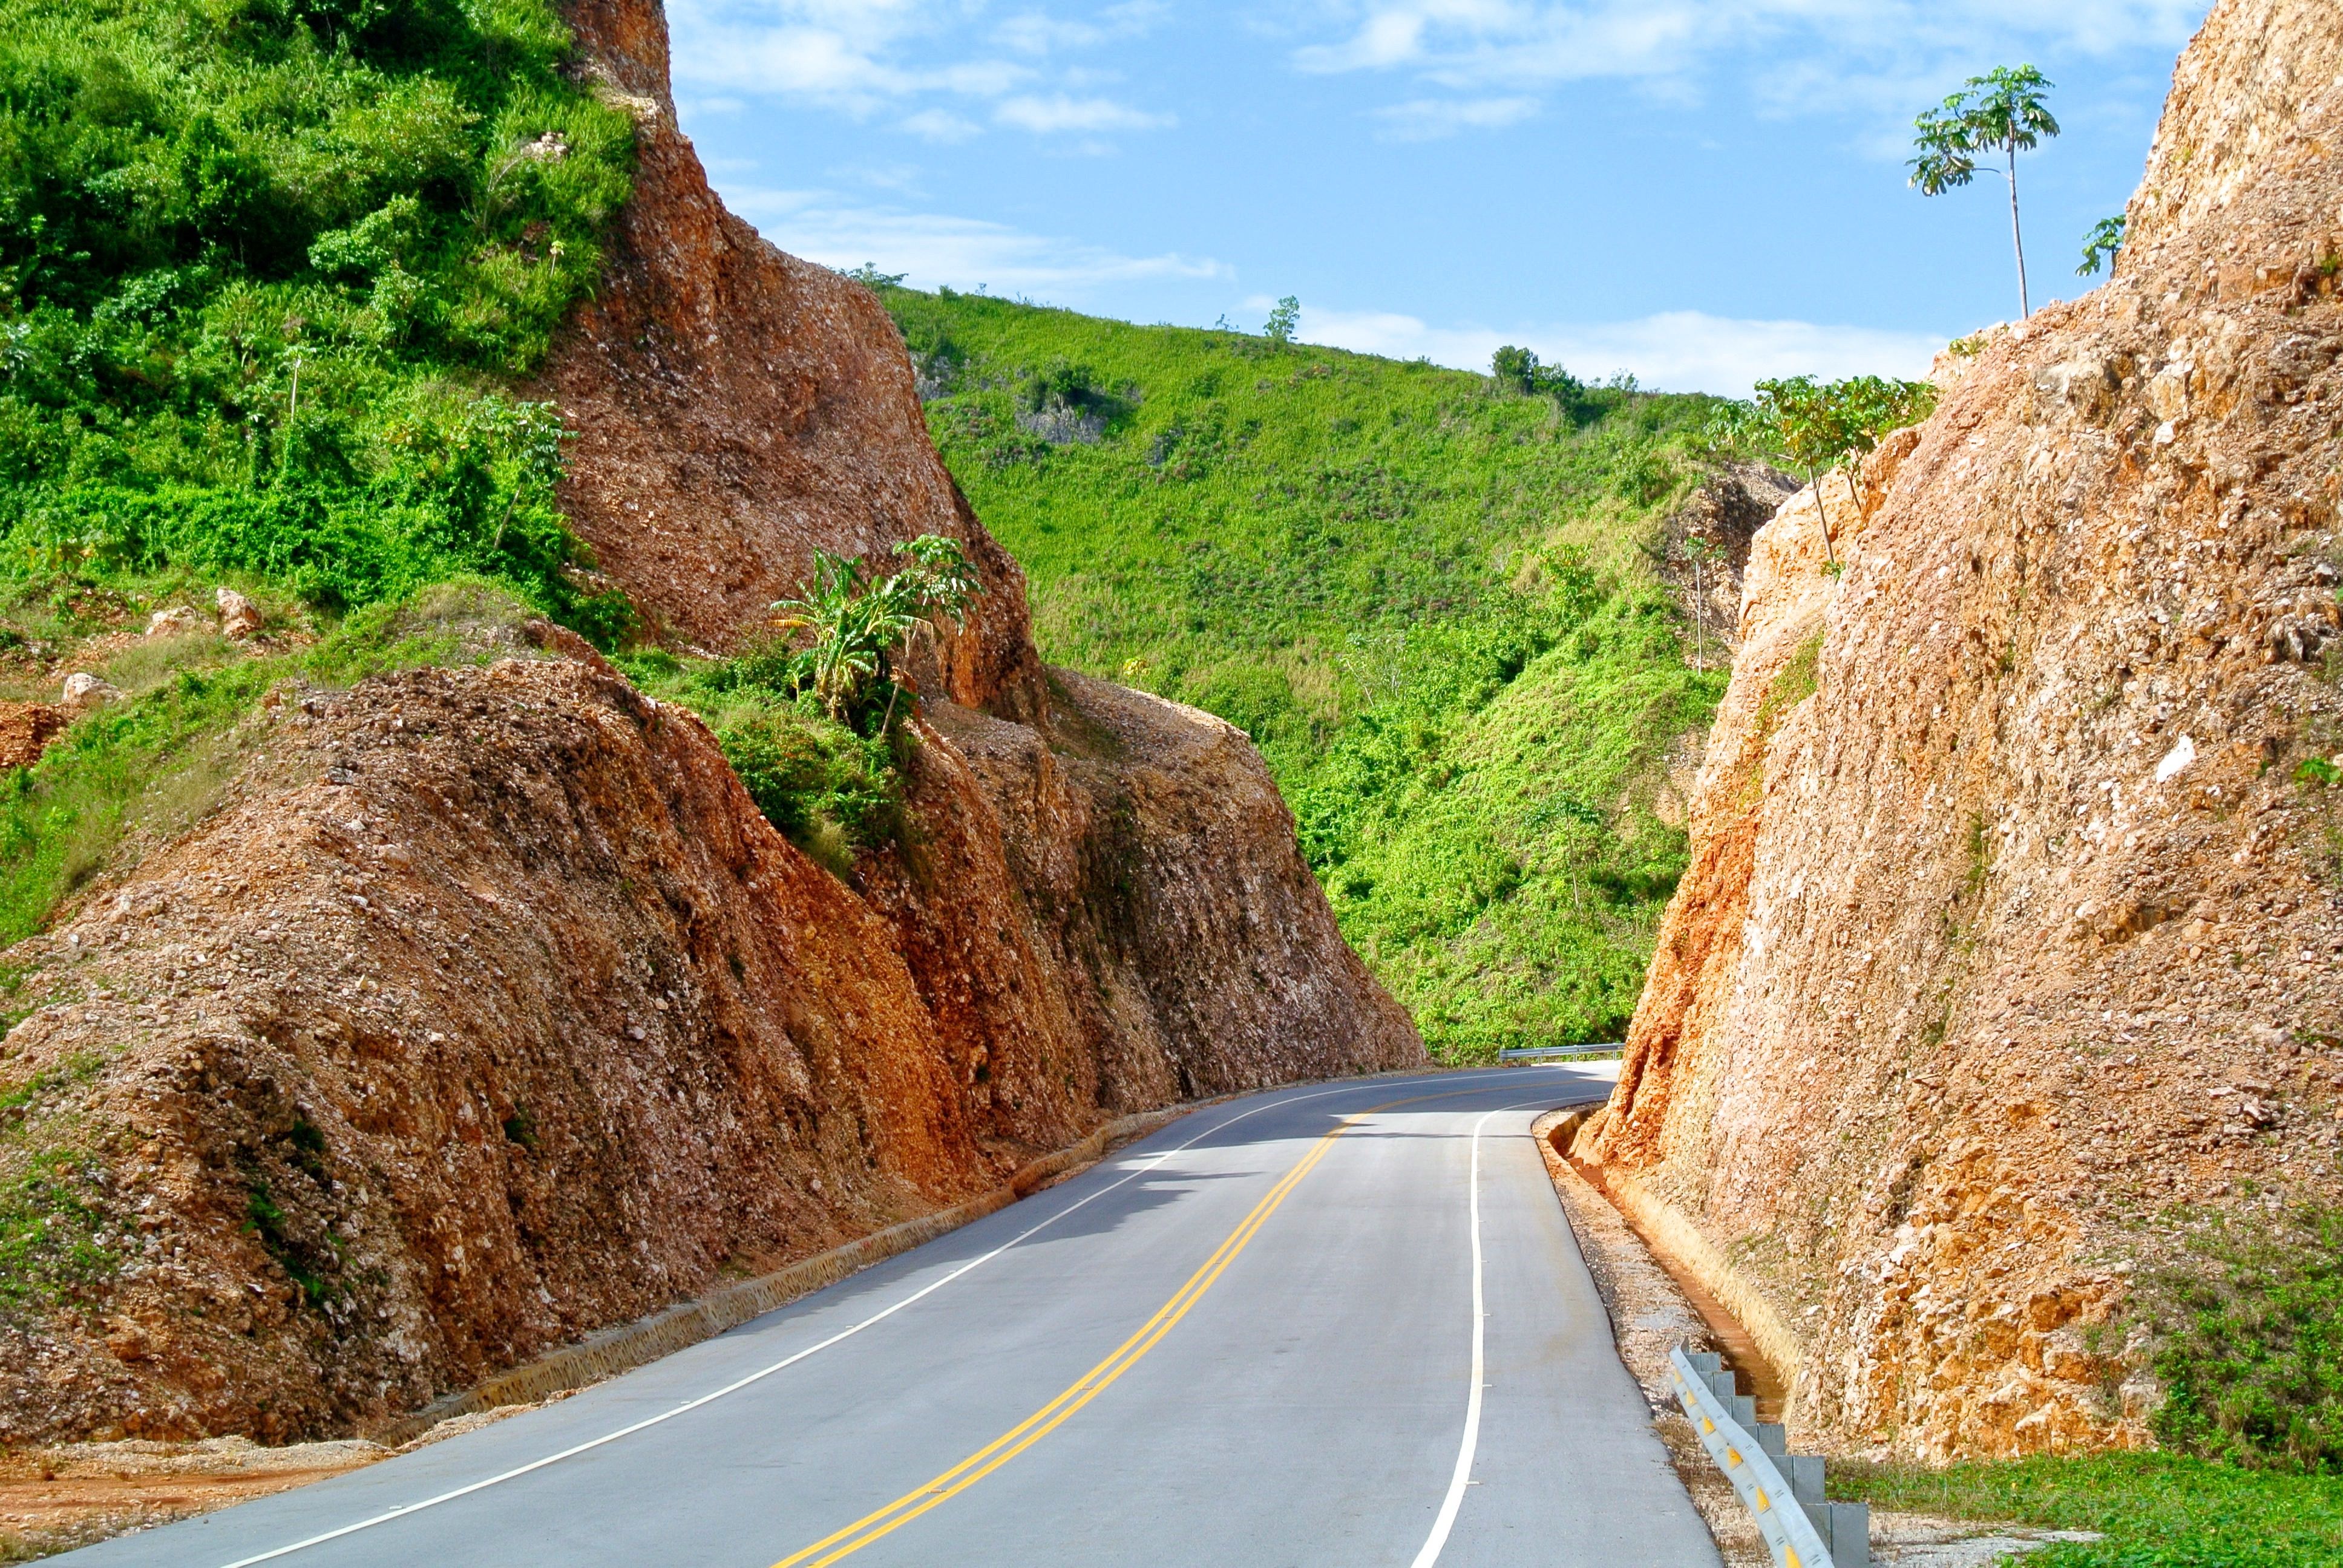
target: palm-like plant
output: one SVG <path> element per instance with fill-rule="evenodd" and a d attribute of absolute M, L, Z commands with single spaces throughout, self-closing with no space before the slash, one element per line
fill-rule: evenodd
<path fill-rule="evenodd" d="M 800 585 L 800 597 L 774 604 L 778 630 L 809 633 L 808 644 L 792 660 L 795 675 L 831 719 L 861 730 L 884 688 L 887 701 L 880 732 L 891 726 L 900 687 L 894 673 L 895 658 L 921 632 L 933 636 L 943 620 L 958 628 L 981 586 L 960 541 L 930 534 L 900 547 L 911 564 L 877 582 L 870 580 L 863 560 L 815 550 L 811 576 Z"/>
<path fill-rule="evenodd" d="M 1972 77 L 1938 107 L 1924 112 L 1916 121 L 1917 156 L 1910 160 L 1910 184 L 1930 197 L 1970 184 L 1978 169 L 1978 156 L 1996 153 L 2006 156 L 2013 235 L 2019 277 L 2022 318 L 2031 314 L 2019 212 L 2016 154 L 2037 146 L 2042 137 L 2057 137 L 2061 129 L 2046 106 L 2046 95 L 2054 85 L 2030 64 L 2016 68 L 1999 67 L 1982 77 Z"/>

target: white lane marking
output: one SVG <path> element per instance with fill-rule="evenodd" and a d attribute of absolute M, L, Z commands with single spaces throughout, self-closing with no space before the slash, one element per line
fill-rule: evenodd
<path fill-rule="evenodd" d="M 1473 1126 L 1469 1180 L 1472 1273 L 1472 1343 L 1470 1381 L 1466 1417 L 1456 1465 L 1442 1507 L 1427 1541 L 1413 1561 L 1412 1568 L 1433 1568 L 1452 1530 L 1471 1479 L 1483 1402 L 1484 1376 L 1484 1303 L 1480 1192 L 1481 1135 L 1488 1121 L 1497 1115 L 1532 1104 L 1546 1103 L 1542 1100 L 1497 1108 L 1484 1114 Z"/>
<path fill-rule="evenodd" d="M 1088 1203 L 1158 1168 L 1163 1161 L 1249 1117 L 1312 1099 L 1390 1087 L 1387 1081 L 1370 1081 L 1273 1101 L 1224 1120 L 1182 1144 L 1156 1154 L 1115 1181 L 1071 1204 L 987 1253 L 981 1255 L 884 1309 L 817 1343 L 712 1392 L 623 1428 L 485 1479 L 266 1552 L 236 1560 L 224 1568 L 249 1568 L 449 1503 L 530 1473 L 654 1427 L 744 1389 L 875 1325 L 1002 1254 Z"/>

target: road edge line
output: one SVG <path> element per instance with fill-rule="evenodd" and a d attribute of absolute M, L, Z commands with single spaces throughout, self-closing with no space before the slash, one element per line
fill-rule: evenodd
<path fill-rule="evenodd" d="M 362 1435 L 390 1447 L 400 1446 L 447 1419 L 509 1405 L 533 1402 L 639 1368 L 709 1339 L 1012 1205 L 1054 1181 L 1178 1120 L 1239 1096 L 1222 1095 L 1135 1114 L 1107 1123 L 1075 1143 L 1024 1165 L 1006 1182 L 961 1203 L 875 1231 L 840 1246 L 609 1328 L 367 1430 Z"/>

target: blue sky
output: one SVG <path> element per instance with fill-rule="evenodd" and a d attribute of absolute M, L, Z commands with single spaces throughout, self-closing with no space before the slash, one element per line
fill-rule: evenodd
<path fill-rule="evenodd" d="M 2019 165 L 2035 301 L 2075 295 L 2081 236 L 2125 203 L 2140 173 L 2174 61 L 2209 0 L 1267 0 L 1252 5 L 961 0 L 669 0 L 679 114 L 726 201 L 784 249 L 836 266 L 870 261 L 922 286 L 973 287 L 1143 322 L 1258 327 L 1276 296 L 1300 297 L 1304 339 L 1480 368 L 1498 342 L 1523 342 L 1591 378 L 1631 369 L 1648 386 L 1737 394 L 1767 374 L 1920 373 L 1946 339 L 2016 314 L 2005 188 L 1996 177 L 1933 200 L 1906 187 L 1911 116 L 1980 70 L 2025 61 L 2049 74 L 2066 134 Z"/>

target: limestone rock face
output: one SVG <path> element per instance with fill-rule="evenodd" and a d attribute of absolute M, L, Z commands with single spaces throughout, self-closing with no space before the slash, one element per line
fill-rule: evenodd
<path fill-rule="evenodd" d="M 2301 764 L 2343 752 L 2334 668 L 2343 417 L 2343 12 L 2325 0 L 2222 0 L 2184 59 L 2113 283 L 1987 338 L 1926 423 L 1876 454 L 1855 493 L 1825 481 L 1844 577 L 1825 574 L 1814 496 L 1795 498 L 1754 541 L 1745 585 L 1741 650 L 1692 810 L 1693 864 L 1665 920 L 1618 1091 L 1585 1147 L 1694 1222 L 1798 1349 L 1792 1420 L 1807 1441 L 1946 1456 L 2142 1442 L 2157 1392 L 2139 1342 L 2112 1331 L 2141 1272 L 2178 1254 L 2175 1204 L 2253 1210 L 2269 1192 L 2334 1201 L 2337 1105 L 2343 1090 L 2343 802 Z"/>
<path fill-rule="evenodd" d="M 596 1330 L 963 1199 L 1121 1113 L 1301 1078 L 1423 1066 L 1416 1030 L 1343 943 L 1268 773 L 1241 732 L 1210 716 L 1038 663 L 1018 569 L 966 508 L 927 437 L 901 340 L 866 290 L 767 246 L 711 196 L 667 105 L 664 21 L 654 0 L 579 0 L 569 7 L 591 72 L 638 112 L 644 161 L 609 277 L 570 329 L 542 386 L 578 432 L 565 500 L 609 575 L 657 624 L 715 648 L 739 641 L 797 581 L 814 548 L 865 555 L 930 531 L 963 538 L 987 585 L 969 627 L 922 675 L 900 847 L 861 854 L 845 881 L 809 859 L 766 823 L 696 718 L 647 700 L 571 633 L 458 616 L 482 662 L 375 678 L 342 692 L 284 686 L 216 753 L 221 793 L 185 834 L 96 878 L 45 932 L 9 951 L 18 1021 L 0 1048 L 0 1191 L 47 1205 L 36 1273 L 0 1287 L 0 1443 L 89 1437 L 315 1436 L 356 1431 Z"/>

